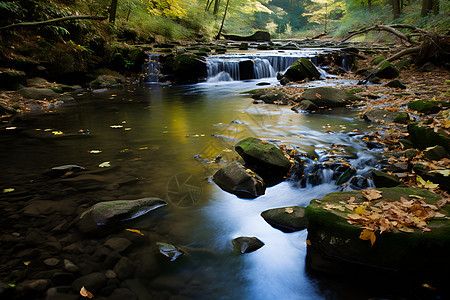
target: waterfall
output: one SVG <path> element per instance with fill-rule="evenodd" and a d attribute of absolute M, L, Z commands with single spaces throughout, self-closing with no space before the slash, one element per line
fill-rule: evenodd
<path fill-rule="evenodd" d="M 147 53 L 148 57 L 142 68 L 143 80 L 145 82 L 153 83 L 157 83 L 159 82 L 160 70 L 159 59 L 160 55 L 158 54 L 153 54 Z"/>

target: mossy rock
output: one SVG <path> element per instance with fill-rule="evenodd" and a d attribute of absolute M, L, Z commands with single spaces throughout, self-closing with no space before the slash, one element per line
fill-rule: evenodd
<path fill-rule="evenodd" d="M 186 53 L 186 54 L 177 55 L 173 62 L 173 70 L 175 79 L 178 83 L 182 84 L 193 83 L 197 83 L 201 80 L 207 77 L 207 69 L 206 62 L 198 56 L 194 54 L 190 54 Z"/>
<path fill-rule="evenodd" d="M 392 123 L 405 123 L 409 121 L 409 117 L 408 113 L 404 112 L 397 112 L 389 111 L 382 109 L 377 108 L 371 110 L 364 114 L 363 118 L 367 121 L 371 122 Z"/>
<path fill-rule="evenodd" d="M 386 59 L 386 57 L 385 56 L 381 56 L 379 57 L 378 57 L 372 60 L 372 64 L 375 65 L 377 65 Z"/>
<path fill-rule="evenodd" d="M 257 170 L 260 170 L 264 173 L 271 171 L 283 173 L 288 172 L 291 166 L 291 164 L 289 160 L 281 150 L 275 145 L 261 140 L 253 137 L 249 137 L 242 140 L 235 145 L 235 149 L 238 154 L 244 159 L 247 164 L 255 166 Z"/>
<path fill-rule="evenodd" d="M 347 91 L 336 88 L 328 87 L 320 87 L 316 88 L 307 89 L 302 95 L 302 100 L 309 100 L 319 107 L 342 107 L 348 104 L 350 101 L 359 100 L 360 98 Z"/>
<path fill-rule="evenodd" d="M 415 122 L 408 124 L 408 129 L 409 137 L 420 149 L 424 149 L 431 146 L 440 145 L 444 147 L 448 153 L 450 151 L 450 138 L 448 134 L 441 130 L 438 130 L 436 133 L 433 129 L 426 127 L 420 126 L 418 122 Z"/>
<path fill-rule="evenodd" d="M 407 233 L 396 230 L 390 232 L 376 233 L 376 240 L 372 247 L 369 241 L 360 239 L 359 237 L 363 229 L 356 225 L 348 224 L 346 217 L 350 211 L 326 210 L 322 207 L 327 204 L 339 205 L 355 196 L 355 204 L 361 204 L 367 200 L 363 196 L 361 191 L 331 193 L 326 195 L 317 203 L 314 199 L 305 210 L 305 215 L 308 219 L 308 239 L 311 247 L 318 251 L 325 258 L 348 264 L 355 264 L 378 269 L 422 272 L 427 271 L 436 272 L 436 266 L 440 266 L 440 270 L 447 272 L 450 266 L 450 258 L 447 253 L 450 246 L 450 222 L 444 218 L 435 218 L 430 220 L 427 226 L 432 231 L 426 232 L 415 228 L 413 233 Z M 409 188 L 395 187 L 393 188 L 380 188 L 383 198 L 371 202 L 383 201 L 399 201 L 401 196 L 408 200 L 414 199 L 411 195 L 422 197 L 426 203 L 434 205 L 442 198 L 429 191 L 416 188 Z M 450 205 L 438 211 L 450 217 Z"/>
<path fill-rule="evenodd" d="M 316 79 L 320 78 L 320 74 L 318 70 L 317 69 L 308 58 L 302 58 L 293 63 L 284 74 L 289 80 L 294 81 L 301 81 L 307 78 L 312 79 Z"/>
<path fill-rule="evenodd" d="M 404 186 L 404 183 L 400 181 L 400 179 L 392 175 L 390 175 L 384 172 L 376 170 L 372 170 L 372 174 L 371 175 L 375 185 L 378 188 L 389 187 Z"/>
<path fill-rule="evenodd" d="M 261 215 L 267 223 L 269 223 L 271 226 L 284 232 L 293 232 L 305 229 L 308 223 L 307 218 L 305 218 L 305 208 L 297 206 L 293 206 L 289 207 L 286 207 L 270 209 L 262 212 Z"/>
<path fill-rule="evenodd" d="M 419 100 L 413 100 L 415 101 L 410 101 L 408 105 L 408 108 L 425 114 L 432 114 L 437 113 L 442 109 L 442 105 L 443 106 L 449 107 L 449 102 L 439 101 L 435 101 L 431 100 L 429 101 Z"/>
<path fill-rule="evenodd" d="M 388 62 L 386 60 L 378 69 L 378 70 L 375 75 L 376 76 L 380 78 L 387 79 L 393 79 L 399 76 L 400 74 L 398 70 Z"/>

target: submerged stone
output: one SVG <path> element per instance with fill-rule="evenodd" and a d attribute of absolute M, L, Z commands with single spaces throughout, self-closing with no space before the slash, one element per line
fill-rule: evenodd
<path fill-rule="evenodd" d="M 243 198 L 255 198 L 259 196 L 264 194 L 266 189 L 264 181 L 261 177 L 238 162 L 234 161 L 225 166 L 216 172 L 213 177 L 213 181 L 222 189 L 228 192 L 236 195 Z"/>
<path fill-rule="evenodd" d="M 236 250 L 242 254 L 246 253 L 250 253 L 255 251 L 259 249 L 264 246 L 264 243 L 257 238 L 255 237 L 239 237 L 232 240 L 232 243 L 235 249 Z"/>
<path fill-rule="evenodd" d="M 162 242 L 158 242 L 157 241 L 156 246 L 160 254 L 167 258 L 170 262 L 174 261 L 180 257 L 185 255 L 185 252 L 181 249 L 171 244 Z"/>
<path fill-rule="evenodd" d="M 321 257 L 348 265 L 359 265 L 377 269 L 422 272 L 436 272 L 436 266 L 439 265 L 442 272 L 447 272 L 450 266 L 450 258 L 447 253 L 450 246 L 450 223 L 447 218 L 450 214 L 450 207 L 447 205 L 437 211 L 446 217 L 435 217 L 428 221 L 427 227 L 431 231 L 425 232 L 418 228 L 411 228 L 408 233 L 394 229 L 389 232 L 375 233 L 376 237 L 372 247 L 370 242 L 359 238 L 363 228 L 357 225 L 348 224 L 347 215 L 354 212 L 347 210 L 341 211 L 332 207 L 330 210 L 324 209 L 324 205 L 342 205 L 353 196 L 355 205 L 362 205 L 367 199 L 363 196 L 362 191 L 350 191 L 326 194 L 319 202 L 313 200 L 305 211 L 305 215 L 308 219 L 308 238 L 311 248 L 319 253 Z M 435 205 L 442 197 L 424 189 L 395 187 L 377 189 L 382 192 L 382 198 L 370 201 L 372 204 L 382 200 L 388 202 L 395 201 L 421 199 L 430 205 Z M 308 251 L 308 256 L 312 259 L 316 259 L 310 256 Z"/>
<path fill-rule="evenodd" d="M 420 149 L 424 149 L 431 146 L 439 145 L 444 147 L 448 153 L 450 151 L 450 139 L 449 135 L 445 132 L 441 130 L 439 130 L 436 132 L 431 128 L 420 126 L 418 122 L 408 124 L 408 129 L 409 137 Z"/>
<path fill-rule="evenodd" d="M 308 223 L 307 219 L 304 215 L 305 207 L 293 206 L 291 207 L 286 207 L 270 209 L 263 212 L 261 214 L 265 221 L 271 225 L 271 226 L 284 232 L 292 232 L 302 230 L 306 228 Z"/>
<path fill-rule="evenodd" d="M 376 108 L 371 110 L 364 114 L 363 118 L 367 121 L 374 122 L 395 123 L 405 123 L 409 120 L 409 116 L 408 113 L 404 112 L 397 112 L 389 111 L 382 109 Z"/>
<path fill-rule="evenodd" d="M 151 198 L 143 198 L 135 200 L 120 200 L 104 202 L 100 202 L 89 208 L 79 216 L 79 219 L 77 225 L 79 230 L 84 233 L 96 233 L 103 229 L 112 227 L 128 220 L 134 219 L 160 207 L 167 205 L 166 202 L 158 198 L 149 197 Z"/>

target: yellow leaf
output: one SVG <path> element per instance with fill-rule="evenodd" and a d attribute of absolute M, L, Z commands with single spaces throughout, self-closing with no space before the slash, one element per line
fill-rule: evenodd
<path fill-rule="evenodd" d="M 4 190 L 3 188 L 3 193 L 7 193 L 12 192 L 16 189 L 12 188 L 5 188 Z"/>
<path fill-rule="evenodd" d="M 92 293 L 91 294 L 88 290 L 87 291 L 83 285 L 80 291 L 80 295 L 82 296 L 90 299 L 94 297 Z"/>
<path fill-rule="evenodd" d="M 125 230 L 131 232 L 139 234 L 143 236 L 145 235 L 139 230 L 137 229 L 130 229 L 126 228 Z"/>
<path fill-rule="evenodd" d="M 355 210 L 355 212 L 356 214 L 361 215 L 367 212 L 365 209 L 366 208 L 362 206 L 358 206 Z"/>
<path fill-rule="evenodd" d="M 364 229 L 361 233 L 359 237 L 360 239 L 365 240 L 370 240 L 371 244 L 372 247 L 373 245 L 376 240 L 376 236 L 374 231 L 366 229 Z"/>
<path fill-rule="evenodd" d="M 64 133 L 61 131 L 53 131 L 51 132 L 55 135 L 61 135 Z"/>
<path fill-rule="evenodd" d="M 311 244 L 310 240 L 307 239 L 305 243 L 309 246 L 311 246 Z"/>
<path fill-rule="evenodd" d="M 406 227 L 407 226 L 403 226 L 397 229 L 401 230 L 400 231 L 408 233 L 414 233 L 414 229 Z"/>
<path fill-rule="evenodd" d="M 440 175 L 442 175 L 446 177 L 450 176 L 450 170 L 448 169 L 444 170 L 435 170 L 431 172 L 442 174 Z"/>
<path fill-rule="evenodd" d="M 382 192 L 374 189 L 370 189 L 366 190 L 362 190 L 362 193 L 365 198 L 369 200 L 369 201 L 378 199 L 382 197 Z"/>
<path fill-rule="evenodd" d="M 438 188 L 439 186 L 439 184 L 436 184 L 432 182 L 429 180 L 426 181 L 421 177 L 417 175 L 416 179 L 418 186 L 424 188 L 432 190 Z"/>
<path fill-rule="evenodd" d="M 30 263 L 30 261 L 25 261 L 22 263 L 26 266 L 28 266 Z"/>

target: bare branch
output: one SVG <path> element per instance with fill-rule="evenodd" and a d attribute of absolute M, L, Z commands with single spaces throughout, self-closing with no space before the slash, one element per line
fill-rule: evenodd
<path fill-rule="evenodd" d="M 70 16 L 59 18 L 44 21 L 32 22 L 24 22 L 20 23 L 12 24 L 2 27 L 0 27 L 0 30 L 5 29 L 7 29 L 15 27 L 34 26 L 39 25 L 44 25 L 56 23 L 70 20 L 81 19 L 103 20 L 107 19 L 107 17 L 103 16 L 102 16 L 101 16 L 79 15 L 81 16 Z"/>

